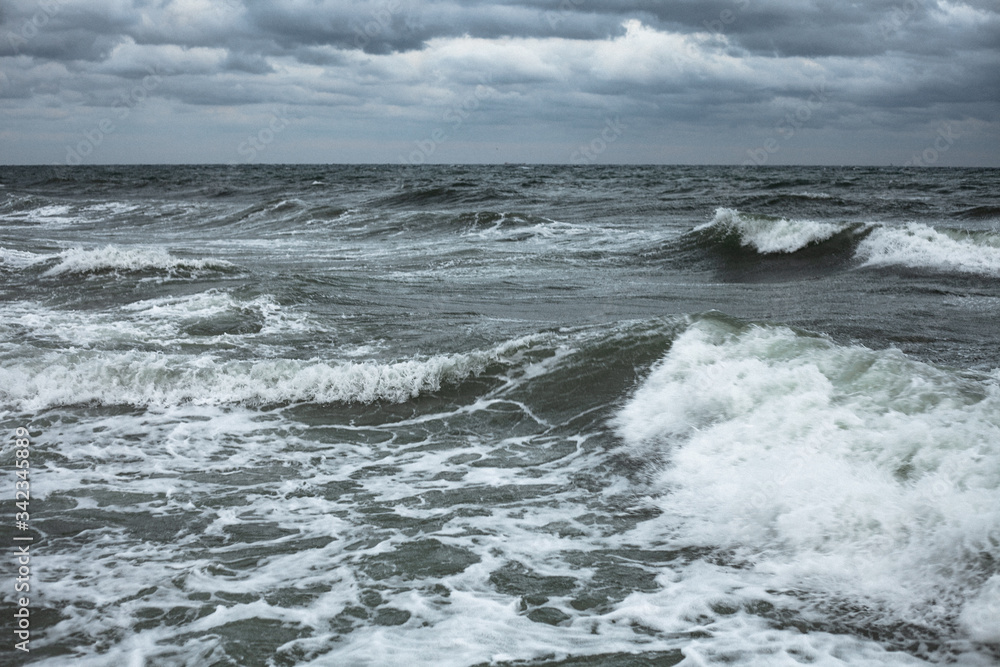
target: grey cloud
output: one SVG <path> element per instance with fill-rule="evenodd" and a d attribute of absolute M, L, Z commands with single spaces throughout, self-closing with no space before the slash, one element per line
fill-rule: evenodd
<path fill-rule="evenodd" d="M 266 59 L 260 55 L 237 51 L 230 51 L 226 58 L 224 65 L 225 69 L 233 71 L 239 71 L 251 74 L 266 74 L 273 73 L 274 69 Z"/>
<path fill-rule="evenodd" d="M 365 119 L 371 125 L 434 123 L 486 82 L 491 92 L 469 122 L 495 131 L 533 122 L 571 127 L 606 113 L 632 114 L 651 134 L 676 123 L 728 131 L 768 129 L 812 95 L 811 86 L 822 79 L 830 97 L 809 119 L 810 127 L 851 128 L 860 123 L 891 129 L 915 127 L 939 117 L 996 124 L 1000 101 L 1000 9 L 993 0 L 876 0 L 864 3 L 825 0 L 523 0 L 485 3 L 462 0 L 211 0 L 199 14 L 170 0 L 11 0 L 0 7 L 0 104 L 25 115 L 41 105 L 103 106 L 153 69 L 163 78 L 151 95 L 185 107 L 235 107 L 282 103 L 306 109 L 324 119 Z M 632 26 L 634 44 L 624 42 L 627 24 Z"/>
<path fill-rule="evenodd" d="M 130 11 L 115 13 L 110 4 L 71 4 L 64 0 L 51 0 L 51 16 L 32 2 L 14 2 L 4 17 L 3 31 L 17 35 L 41 13 L 45 23 L 37 28 L 39 35 L 21 44 L 18 52 L 43 58 L 97 60 L 105 56 L 116 40 L 131 39 L 140 44 L 177 44 L 184 47 L 229 45 L 237 41 L 257 52 L 295 53 L 304 48 L 328 46 L 377 54 L 423 49 L 430 39 L 467 36 L 491 39 L 506 37 L 555 37 L 596 41 L 620 33 L 622 21 L 636 17 L 654 28 L 688 33 L 715 32 L 751 53 L 788 57 L 862 56 L 894 51 L 920 53 L 960 48 L 991 48 L 1000 33 L 1000 10 L 986 2 L 968 3 L 986 17 L 960 29 L 945 25 L 945 15 L 934 0 L 881 0 L 863 5 L 825 0 L 795 3 L 780 0 L 634 1 L 546 0 L 498 3 L 398 0 L 369 0 L 362 2 L 308 2 L 301 0 L 238 3 L 234 0 L 218 1 L 214 9 L 179 20 L 171 4 L 134 3 Z M 3 40 L 0 55 L 11 55 L 10 40 Z"/>

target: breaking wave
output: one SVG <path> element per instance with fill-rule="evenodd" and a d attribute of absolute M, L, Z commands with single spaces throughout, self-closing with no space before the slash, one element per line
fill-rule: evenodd
<path fill-rule="evenodd" d="M 54 256 L 59 262 L 45 272 L 45 276 L 58 276 L 68 274 L 90 274 L 106 272 L 129 272 L 162 271 L 170 272 L 200 270 L 230 270 L 235 266 L 223 260 L 183 258 L 177 257 L 162 248 L 132 247 L 109 245 L 101 248 L 71 248 Z"/>
<path fill-rule="evenodd" d="M 1000 234 L 988 232 L 964 232 L 938 229 L 920 223 L 912 223 L 902 228 L 878 227 L 859 245 L 857 255 L 868 266 L 882 266 L 893 265 L 914 268 L 928 268 L 945 271 L 994 275 L 1000 274 Z"/>
<path fill-rule="evenodd" d="M 855 622 L 870 627 L 913 626 L 932 637 L 950 627 L 956 633 L 942 641 L 1000 642 L 1000 395 L 997 375 L 971 378 L 912 360 L 897 351 L 838 345 L 828 339 L 777 326 L 750 326 L 710 316 L 695 321 L 677 340 L 613 420 L 631 455 L 643 460 L 661 460 L 653 475 L 652 491 L 662 512 L 657 530 L 681 546 L 707 546 L 729 551 L 733 562 L 764 576 L 767 586 L 801 603 L 805 613 L 825 615 L 829 627 Z M 853 610 L 854 621 L 844 621 L 831 601 Z"/>
<path fill-rule="evenodd" d="M 395 362 L 276 359 L 252 361 L 236 360 L 219 361 L 210 356 L 176 355 L 137 351 L 122 352 L 68 351 L 47 354 L 28 362 L 6 364 L 0 371 L 0 395 L 30 411 L 57 406 L 89 404 L 163 407 L 187 403 L 214 405 L 234 404 L 267 405 L 307 402 L 322 403 L 369 403 L 377 401 L 402 402 L 484 373 L 492 363 L 509 363 L 521 348 L 531 343 L 529 338 L 514 340 L 488 350 L 400 360 Z"/>
<path fill-rule="evenodd" d="M 822 257 L 844 256 L 864 267 L 895 266 L 936 271 L 995 275 L 1000 273 L 1000 233 L 984 231 L 962 231 L 913 223 L 901 227 L 881 223 L 837 222 L 777 218 L 745 214 L 733 209 L 719 207 L 711 221 L 695 228 L 691 234 L 701 244 L 713 249 L 744 256 L 778 258 L 785 256 Z"/>
<path fill-rule="evenodd" d="M 846 223 L 833 223 L 820 221 L 787 219 L 743 214 L 732 208 L 718 208 L 711 222 L 698 226 L 693 230 L 696 235 L 712 244 L 727 244 L 751 249 L 762 255 L 795 253 L 811 246 L 824 243 L 844 233 L 854 234 L 865 228 L 861 225 Z"/>

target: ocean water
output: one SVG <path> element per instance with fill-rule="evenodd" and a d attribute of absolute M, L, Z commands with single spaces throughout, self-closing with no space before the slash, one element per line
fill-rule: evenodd
<path fill-rule="evenodd" d="M 14 649 L 16 558 L 3 559 L 0 663 L 47 665 L 358 665 L 1000 665 L 1000 170 L 941 169 L 505 166 L 0 167 L 0 412 L 5 508 L 0 543 L 12 555 L 16 537 L 31 537 L 30 654 Z M 14 528 L 16 428 L 30 431 L 30 528 Z"/>

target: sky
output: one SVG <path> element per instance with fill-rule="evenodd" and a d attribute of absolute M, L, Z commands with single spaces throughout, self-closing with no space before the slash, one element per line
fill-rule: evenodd
<path fill-rule="evenodd" d="M 0 0 L 0 164 L 233 163 L 497 163 L 1000 166 L 1000 2 L 993 0 L 509 0 L 497 2 L 449 0 Z"/>

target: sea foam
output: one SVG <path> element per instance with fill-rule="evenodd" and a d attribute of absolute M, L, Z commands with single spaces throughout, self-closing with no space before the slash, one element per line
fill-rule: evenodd
<path fill-rule="evenodd" d="M 0 247 L 0 267 L 6 268 L 17 269 L 24 268 L 45 260 L 45 256 L 29 252 L 2 247 Z"/>
<path fill-rule="evenodd" d="M 912 623 L 929 628 L 959 627 L 973 641 L 995 641 L 1000 621 L 1000 588 L 989 564 L 1000 561 L 1000 389 L 992 378 L 969 379 L 907 358 L 897 351 L 838 345 L 825 338 L 806 335 L 781 327 L 743 327 L 709 318 L 695 322 L 675 343 L 613 420 L 617 431 L 633 454 L 644 459 L 662 458 L 652 486 L 662 513 L 659 530 L 683 546 L 708 546 L 732 550 L 734 559 L 768 578 L 767 585 L 777 590 L 818 593 L 834 619 L 838 603 L 869 612 L 865 623 Z"/>
<path fill-rule="evenodd" d="M 915 268 L 926 268 L 993 275 L 1000 274 L 1000 234 L 985 232 L 961 232 L 937 229 L 920 223 L 911 223 L 902 228 L 880 226 L 861 242 L 856 255 L 869 266 L 897 265 Z"/>
<path fill-rule="evenodd" d="M 374 361 L 273 359 L 255 361 L 219 360 L 211 356 L 176 355 L 139 351 L 117 352 L 82 350 L 53 352 L 26 362 L 6 364 L 0 371 L 0 395 L 31 411 L 61 405 L 97 404 L 165 407 L 188 403 L 203 405 L 245 404 L 256 405 L 305 402 L 328 403 L 369 403 L 375 401 L 401 402 L 483 373 L 491 363 L 504 363 L 515 356 L 530 338 L 510 341 L 490 349 L 385 362 Z"/>
<path fill-rule="evenodd" d="M 223 270 L 232 268 L 232 264 L 223 260 L 178 258 L 162 248 L 130 247 L 110 245 L 104 247 L 94 248 L 73 248 L 63 251 L 54 257 L 60 262 L 46 271 L 45 276 L 57 276 L 67 274 L 83 274 L 101 272 L 126 272 L 192 270 L 209 269 Z"/>

